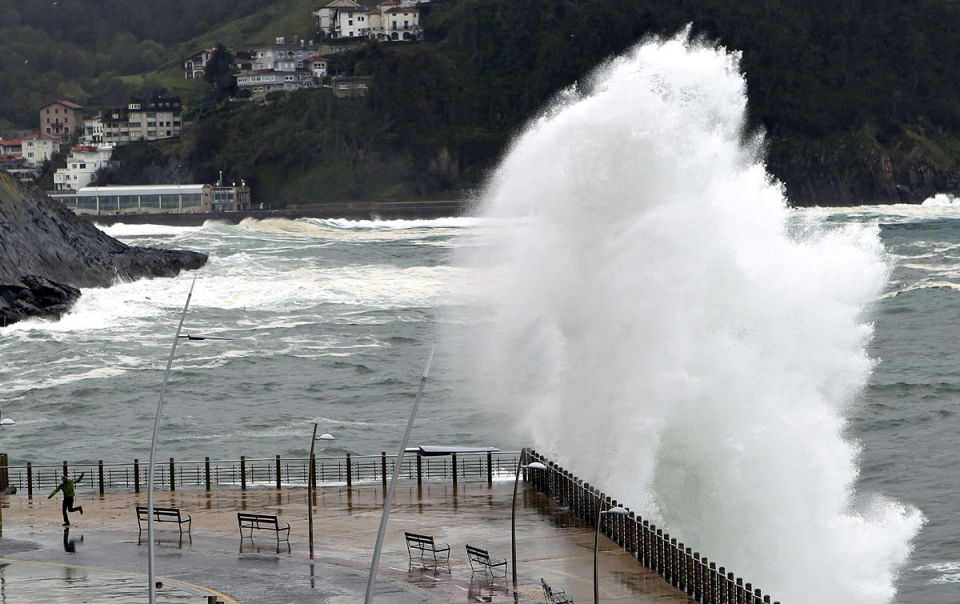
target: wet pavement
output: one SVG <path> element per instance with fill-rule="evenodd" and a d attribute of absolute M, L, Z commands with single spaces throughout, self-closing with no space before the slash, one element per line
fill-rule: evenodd
<path fill-rule="evenodd" d="M 385 493 L 381 486 L 356 488 L 330 487 L 317 490 L 314 511 L 314 558 L 310 557 L 306 489 L 155 492 L 156 507 L 178 507 L 192 518 L 192 531 L 181 536 L 175 524 L 155 523 L 155 564 L 157 579 L 164 584 L 157 592 L 157 602 L 208 602 L 210 597 L 226 604 L 326 602 L 331 604 L 363 601 Z M 390 516 L 373 600 L 401 604 L 445 602 L 543 602 L 540 577 L 584 604 L 593 600 L 592 566 L 594 532 L 534 490 L 522 490 L 517 505 L 518 587 L 512 589 L 511 569 L 505 578 L 471 572 L 464 546 L 468 544 L 488 550 L 491 556 L 510 559 L 512 482 L 398 486 Z M 4 496 L 0 545 L 0 604 L 11 602 L 147 602 L 147 563 L 146 528 L 139 534 L 134 506 L 146 504 L 146 494 L 78 495 L 85 515 L 72 514 L 69 530 L 60 527 L 60 498 Z M 601 535 L 600 592 L 601 601 L 628 601 L 642 604 L 690 601 Z M 450 563 L 429 568 L 408 557 L 403 531 L 428 534 L 451 547 Z M 241 539 L 236 517 L 238 511 L 274 514 L 291 525 L 289 544 L 268 531 L 256 531 L 253 538 Z"/>

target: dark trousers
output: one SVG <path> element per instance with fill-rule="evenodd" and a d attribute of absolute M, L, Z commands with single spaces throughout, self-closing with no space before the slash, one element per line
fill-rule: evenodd
<path fill-rule="evenodd" d="M 62 504 L 62 511 L 63 519 L 64 523 L 69 523 L 68 512 L 74 512 L 79 511 L 80 507 L 73 507 L 74 497 L 68 496 L 64 496 Z"/>

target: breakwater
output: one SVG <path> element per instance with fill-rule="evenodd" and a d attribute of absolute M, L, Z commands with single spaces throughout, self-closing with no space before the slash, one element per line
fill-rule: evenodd
<path fill-rule="evenodd" d="M 450 201 L 370 202 L 344 202 L 273 207 L 233 212 L 159 212 L 99 214 L 86 213 L 77 215 L 84 219 L 100 225 L 125 224 L 158 224 L 168 226 L 201 226 L 208 221 L 217 221 L 235 225 L 246 219 L 264 220 L 269 219 L 293 219 L 304 218 L 360 220 L 424 220 L 467 215 L 473 208 L 472 201 Z"/>
<path fill-rule="evenodd" d="M 575 516 L 594 528 L 602 521 L 601 532 L 648 568 L 658 574 L 675 588 L 694 600 L 706 604 L 771 604 L 771 598 L 727 569 L 673 538 L 667 532 L 639 516 L 607 495 L 536 452 L 532 451 L 527 454 L 529 461 L 538 461 L 546 466 L 546 470 L 526 470 L 525 480 L 537 489 L 568 510 Z M 629 511 L 629 515 L 604 514 L 600 512 L 622 506 Z"/>

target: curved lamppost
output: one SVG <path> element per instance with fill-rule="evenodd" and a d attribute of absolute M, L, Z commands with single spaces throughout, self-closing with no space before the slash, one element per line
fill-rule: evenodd
<path fill-rule="evenodd" d="M 594 557 L 594 575 L 593 579 L 594 585 L 594 604 L 599 604 L 598 569 L 598 551 L 600 527 L 602 523 L 602 516 L 607 514 L 622 515 L 629 515 L 629 511 L 621 507 L 616 507 L 611 509 L 600 511 L 597 517 L 595 538 Z"/>
<path fill-rule="evenodd" d="M 545 465 L 539 462 L 534 462 L 528 465 L 523 464 L 526 453 L 526 449 L 521 449 L 516 472 L 512 503 L 511 526 L 512 560 L 513 583 L 514 591 L 516 591 L 518 585 L 517 568 L 516 533 L 515 529 L 516 525 L 516 508 L 517 496 L 520 472 L 522 468 L 535 469 L 548 469 Z"/>
<path fill-rule="evenodd" d="M 148 596 L 149 604 L 156 604 L 155 558 L 154 537 L 154 476 L 156 451 L 162 407 L 165 393 L 177 344 L 180 339 L 186 339 L 191 341 L 212 339 L 219 340 L 229 340 L 233 338 L 189 334 L 181 336 L 181 331 L 196 281 L 196 275 L 190 288 L 179 322 L 169 355 L 158 403 L 151 443 L 148 472 L 148 499 L 147 503 L 148 545 Z"/>

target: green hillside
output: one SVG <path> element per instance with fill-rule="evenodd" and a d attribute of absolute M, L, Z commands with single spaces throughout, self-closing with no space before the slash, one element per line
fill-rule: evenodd
<path fill-rule="evenodd" d="M 792 202 L 802 204 L 917 202 L 936 191 L 954 191 L 960 184 L 960 54 L 950 33 L 960 30 L 960 9 L 950 0 L 878 3 L 874 0 L 770 0 L 657 2 L 653 0 L 434 0 L 422 21 L 427 36 L 419 45 L 374 44 L 332 57 L 335 70 L 375 77 L 366 99 L 335 99 L 328 88 L 298 93 L 265 105 L 229 102 L 210 112 L 194 112 L 183 140 L 150 146 L 130 145 L 118 152 L 124 168 L 108 177 L 112 182 L 141 182 L 146 177 L 162 180 L 177 172 L 194 180 L 214 180 L 221 169 L 228 180 L 246 179 L 258 200 L 273 203 L 454 197 L 479 185 L 517 130 L 560 90 L 578 81 L 602 60 L 625 50 L 648 34 L 671 35 L 686 26 L 729 49 L 742 51 L 752 126 L 766 130 L 769 170 L 784 182 Z M 134 92 L 167 91 L 195 104 L 211 94 L 200 82 L 187 83 L 177 71 L 180 57 L 219 42 L 236 49 L 271 43 L 276 36 L 313 38 L 312 5 L 294 0 L 260 3 L 241 0 L 148 2 L 130 6 L 119 0 L 71 0 L 72 15 L 12 0 L 0 0 L 0 14 L 14 16 L 0 23 L 9 50 L 0 60 L 0 109 L 0 130 L 31 125 L 40 104 L 60 96 L 91 107 L 115 102 Z"/>

